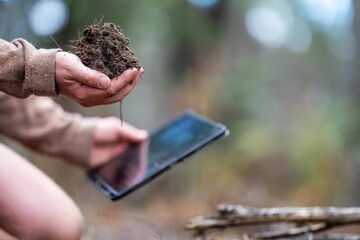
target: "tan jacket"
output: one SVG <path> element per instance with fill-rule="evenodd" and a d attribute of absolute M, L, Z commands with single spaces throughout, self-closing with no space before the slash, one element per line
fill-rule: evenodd
<path fill-rule="evenodd" d="M 55 56 L 59 49 L 36 49 L 24 39 L 17 39 L 10 43 L 0 39 L 0 92 L 0 125 L 0 132 L 19 141 L 23 144 L 37 151 L 62 158 L 79 165 L 86 167 L 92 145 L 94 123 L 92 120 L 83 118 L 79 115 L 66 113 L 50 98 L 37 97 L 29 95 L 44 96 L 56 96 L 55 83 Z"/>

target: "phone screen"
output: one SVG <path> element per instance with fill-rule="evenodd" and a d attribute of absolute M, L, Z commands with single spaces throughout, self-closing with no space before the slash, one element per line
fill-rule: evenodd
<path fill-rule="evenodd" d="M 96 182 L 102 185 L 102 191 L 105 188 L 116 195 L 121 195 L 127 192 L 171 166 L 178 162 L 225 133 L 227 129 L 222 125 L 200 117 L 192 113 L 186 113 L 172 121 L 157 131 L 153 132 L 150 136 L 148 141 L 138 144 L 130 145 L 128 150 L 118 156 L 106 164 L 92 171 L 91 175 L 96 177 Z"/>

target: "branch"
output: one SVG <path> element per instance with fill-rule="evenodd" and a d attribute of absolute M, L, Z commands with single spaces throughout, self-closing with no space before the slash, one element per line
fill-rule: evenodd
<path fill-rule="evenodd" d="M 306 234 L 304 235 L 315 233 L 320 231 L 324 231 L 328 229 L 327 224 L 323 223 L 319 223 L 317 224 L 313 224 L 305 226 L 292 228 L 287 230 L 274 231 L 261 233 L 254 234 L 252 237 L 256 239 L 265 239 L 286 238 L 302 235 Z"/>
<path fill-rule="evenodd" d="M 185 228 L 194 230 L 203 235 L 207 229 L 225 228 L 236 226 L 241 226 L 263 224 L 269 224 L 283 222 L 291 224 L 295 224 L 295 226 L 286 230 L 258 233 L 250 237 L 267 239 L 285 237 L 291 237 L 298 236 L 303 234 L 312 233 L 328 230 L 332 228 L 347 225 L 360 223 L 360 208 L 346 208 L 324 207 L 313 207 L 259 208 L 253 208 L 240 205 L 223 204 L 218 207 L 218 215 L 208 216 L 200 216 L 191 220 L 191 221 Z"/>

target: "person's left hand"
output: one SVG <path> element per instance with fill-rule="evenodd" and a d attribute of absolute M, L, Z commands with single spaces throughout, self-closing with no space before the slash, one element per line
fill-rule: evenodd
<path fill-rule="evenodd" d="M 138 82 L 144 72 L 144 68 L 136 69 L 137 68 L 128 69 L 119 76 L 110 80 L 105 74 L 87 67 L 81 62 L 80 58 L 73 54 L 65 52 L 58 52 L 56 55 L 56 61 L 55 74 L 56 86 L 59 93 L 77 102 L 83 106 L 86 107 L 109 104 L 121 101 L 123 99 L 128 95 Z"/>
<path fill-rule="evenodd" d="M 140 143 L 144 141 L 149 137 L 147 131 L 138 129 L 124 122 L 123 123 L 118 119 L 114 117 L 109 117 L 96 120 L 95 130 L 94 135 L 94 144 L 90 154 L 90 157 L 88 167 L 91 168 L 98 166 L 103 163 L 104 163 L 117 155 L 122 152 L 125 151 L 130 143 Z"/>

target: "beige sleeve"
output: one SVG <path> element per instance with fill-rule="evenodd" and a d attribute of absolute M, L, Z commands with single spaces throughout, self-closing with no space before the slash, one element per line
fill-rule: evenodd
<path fill-rule="evenodd" d="M 82 118 L 80 115 L 67 113 L 50 98 L 30 97 L 26 99 L 19 99 L 0 92 L 0 132 L 39 152 L 54 156 L 60 157 L 71 162 L 84 167 L 87 166 L 93 142 L 93 132 L 95 119 Z"/>
<path fill-rule="evenodd" d="M 35 49 L 35 47 L 23 39 L 17 39 L 10 43 L 1 39 L 0 40 L 0 90 L 18 98 L 25 98 L 31 95 L 44 96 L 56 96 L 55 79 L 55 60 L 56 52 L 60 51 L 60 49 Z"/>

